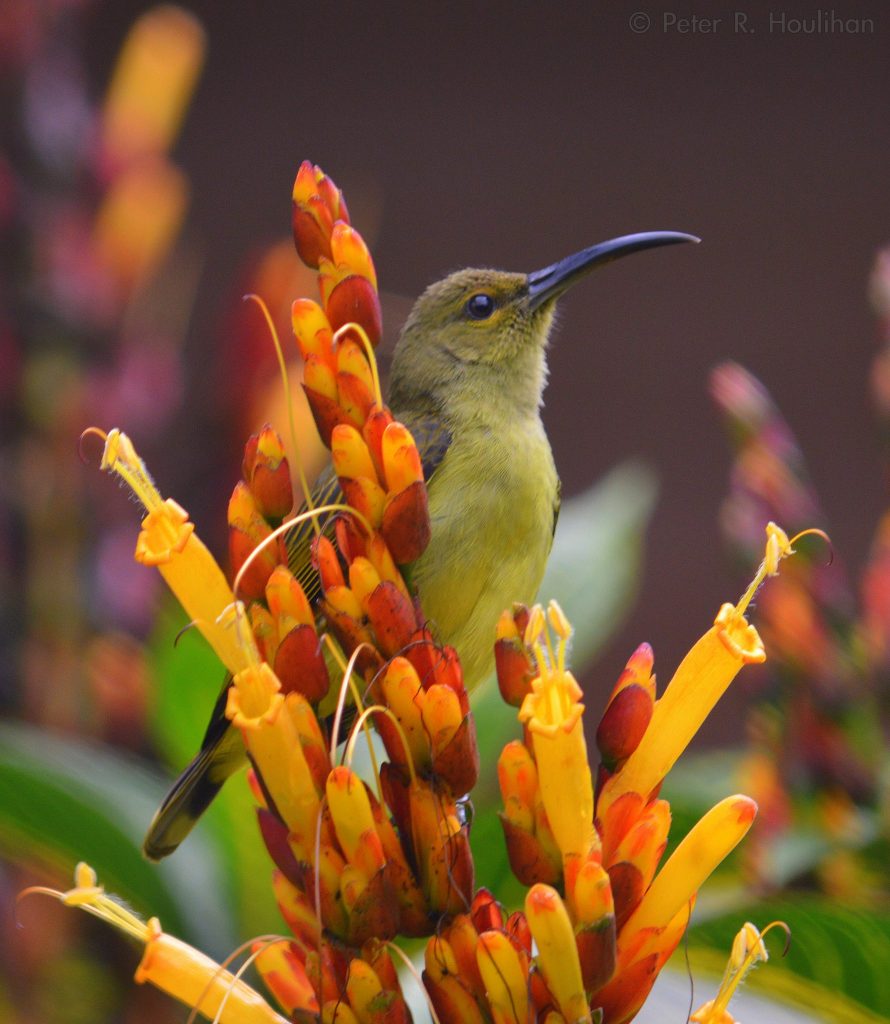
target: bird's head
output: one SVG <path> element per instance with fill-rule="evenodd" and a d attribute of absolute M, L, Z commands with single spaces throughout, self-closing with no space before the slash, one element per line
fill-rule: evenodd
<path fill-rule="evenodd" d="M 521 410 L 537 411 L 546 377 L 545 352 L 557 299 L 575 282 L 599 266 L 635 251 L 699 239 L 679 232 L 648 232 L 620 237 L 585 249 L 541 270 L 526 274 L 484 269 L 463 269 L 429 286 L 415 304 L 404 327 L 393 357 L 390 403 L 395 410 L 427 405 L 447 410 L 457 402 L 474 403 L 495 393 Z"/>

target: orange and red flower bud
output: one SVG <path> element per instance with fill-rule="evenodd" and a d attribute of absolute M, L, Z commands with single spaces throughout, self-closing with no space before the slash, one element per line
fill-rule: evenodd
<path fill-rule="evenodd" d="M 503 611 L 497 626 L 495 648 L 495 663 L 499 690 L 505 702 L 518 708 L 527 694 L 531 692 L 532 681 L 538 673 L 533 653 L 523 642 L 524 633 L 528 623 L 528 609 L 523 605 L 516 604 L 512 611 Z"/>
<path fill-rule="evenodd" d="M 535 975 L 530 968 L 532 940 L 524 915 L 517 911 L 505 922 L 501 908 L 487 890 L 480 889 L 473 898 L 469 913 L 459 914 L 440 928 L 426 946 L 424 980 L 442 1024 L 461 1024 L 465 1022 L 531 1022 L 540 1007 L 553 1002 L 545 987 L 532 983 Z"/>
<path fill-rule="evenodd" d="M 528 982 L 529 960 L 524 951 L 519 949 L 503 931 L 491 930 L 480 933 L 477 951 L 477 962 L 485 989 L 486 998 L 494 1020 L 498 1024 L 528 1024 L 530 1017 Z"/>
<path fill-rule="evenodd" d="M 254 943 L 253 950 L 256 954 L 255 965 L 265 984 L 291 1019 L 306 1015 L 317 1015 L 320 1009 L 316 993 L 294 944 L 280 939 L 270 944 Z"/>
<path fill-rule="evenodd" d="M 325 311 L 334 331 L 350 323 L 356 323 L 364 330 L 371 344 L 376 347 L 382 336 L 382 323 L 375 269 L 369 252 L 359 233 L 345 223 L 333 227 L 330 238 L 330 254 L 318 260 L 319 282 Z"/>
<path fill-rule="evenodd" d="M 576 942 L 585 990 L 596 991 L 609 981 L 615 971 L 616 951 L 616 917 L 610 878 L 596 856 L 589 857 L 566 877 L 566 895 L 575 924 Z"/>
<path fill-rule="evenodd" d="M 375 384 L 373 374 L 363 348 L 350 337 L 342 337 L 337 347 L 336 358 L 337 371 L 336 379 L 340 403 L 349 417 L 356 422 L 364 424 L 371 409 L 375 403 Z"/>
<path fill-rule="evenodd" d="M 295 246 L 302 261 L 311 267 L 317 268 L 322 257 L 332 258 L 331 236 L 337 221 L 348 223 L 349 217 L 342 193 L 322 171 L 308 161 L 304 161 L 299 168 L 294 184 L 292 196 L 292 224 Z"/>
<path fill-rule="evenodd" d="M 463 682 L 462 670 L 455 649 L 449 646 L 440 646 L 433 641 L 429 632 L 425 629 L 416 632 L 405 655 L 415 668 L 425 688 L 437 683 L 450 686 L 460 697 L 462 709 L 466 713 L 469 709 L 469 702 Z"/>
<path fill-rule="evenodd" d="M 279 868 L 272 874 L 273 890 L 277 905 L 284 919 L 294 936 L 305 946 L 311 948 L 317 945 L 322 931 L 322 926 L 316 914 L 313 903 L 304 890 L 302 879 L 299 884 L 294 882 Z"/>
<path fill-rule="evenodd" d="M 329 691 L 330 681 L 320 639 L 312 625 L 297 625 L 292 627 L 281 639 L 276 649 L 273 664 L 275 672 L 281 682 L 283 693 L 295 692 L 301 694 L 314 703 L 321 701 Z"/>
<path fill-rule="evenodd" d="M 333 350 L 333 333 L 324 311 L 318 303 L 308 298 L 301 298 L 294 301 L 291 308 L 291 318 L 294 335 L 302 357 L 307 362 L 312 358 L 330 371 L 332 381 L 336 370 L 336 361 Z M 331 397 L 336 398 L 336 390 Z"/>
<path fill-rule="evenodd" d="M 423 479 L 423 469 L 420 456 L 410 432 L 399 422 L 390 422 L 379 437 L 380 447 L 379 459 L 386 484 L 387 495 L 381 528 L 381 532 L 396 562 L 401 566 L 417 560 L 429 542 L 431 531 L 426 488 Z M 371 446 L 375 446 L 378 439 L 371 430 Z"/>
<path fill-rule="evenodd" d="M 314 702 L 321 700 L 329 689 L 329 677 L 311 607 L 299 582 L 285 566 L 279 565 L 271 574 L 265 588 L 266 598 L 275 631 L 274 644 L 266 642 L 266 659 L 272 664 L 285 692 L 299 692 Z"/>
<path fill-rule="evenodd" d="M 427 944 L 425 954 L 424 984 L 431 997 L 441 1024 L 485 1024 L 491 1018 L 488 1013 L 483 1014 L 484 994 L 480 978 L 477 988 L 471 986 L 466 971 L 462 970 L 447 938 L 435 936 Z"/>
<path fill-rule="evenodd" d="M 356 957 L 350 962 L 346 985 L 346 997 L 360 1024 L 410 1024 L 411 1017 L 390 962 L 388 966 L 385 960 L 377 964 L 386 977 L 381 979 L 380 973 L 363 958 Z"/>
<path fill-rule="evenodd" d="M 524 885 L 532 885 L 539 882 L 554 884 L 562 877 L 562 857 L 546 821 L 539 790 L 537 770 L 534 760 L 525 745 L 518 741 L 511 741 L 504 748 L 498 761 L 498 776 L 504 807 L 500 816 L 512 872 Z"/>
<path fill-rule="evenodd" d="M 258 435 L 251 435 L 246 444 L 242 469 L 244 479 L 248 484 L 260 514 L 271 521 L 281 521 L 293 508 L 293 494 L 289 467 L 281 439 L 268 423 Z"/>
<path fill-rule="evenodd" d="M 266 542 L 273 531 L 260 512 L 249 488 L 242 480 L 234 488 L 228 507 L 229 549 L 232 572 L 237 575 L 257 547 L 263 543 L 262 550 L 250 560 L 250 565 L 241 577 L 238 594 L 255 600 L 263 599 L 266 584 L 273 570 L 282 561 L 280 546 L 275 542 Z"/>
<path fill-rule="evenodd" d="M 392 414 L 388 408 L 375 405 L 369 412 L 362 428 L 363 436 L 373 458 L 379 481 L 386 481 L 382 450 L 384 433 L 389 425 L 394 422 Z"/>
<path fill-rule="evenodd" d="M 473 863 L 469 845 L 468 829 L 447 786 L 416 776 L 409 781 L 401 770 L 387 762 L 382 766 L 380 775 L 387 804 L 392 812 L 410 860 L 416 867 L 422 893 L 432 920 L 444 913 L 460 913 L 471 900 L 473 888 Z"/>
<path fill-rule="evenodd" d="M 597 730 L 596 741 L 605 766 L 611 773 L 636 749 L 645 733 L 652 715 L 655 698 L 655 680 L 651 673 L 653 661 L 652 648 L 647 644 L 642 644 L 630 658 L 613 691 Z"/>
<path fill-rule="evenodd" d="M 472 716 L 464 708 L 461 697 L 449 684 L 432 682 L 423 684 L 412 662 L 407 657 L 397 656 L 392 659 L 377 685 L 381 700 L 394 714 L 401 728 L 401 733 L 386 715 L 377 715 L 378 728 L 392 762 L 402 768 L 409 768 L 408 760 L 415 771 L 432 770 L 437 779 L 447 784 L 453 793 L 462 795 L 472 788 L 478 775 L 479 758 Z M 393 587 L 390 596 L 398 594 Z"/>
<path fill-rule="evenodd" d="M 370 798 L 364 783 L 347 767 L 337 767 L 329 774 L 326 785 L 329 811 L 338 843 L 344 859 L 339 868 L 336 889 L 331 881 L 328 888 L 334 888 L 345 915 L 340 934 L 350 942 L 359 944 L 371 938 L 390 939 L 397 933 L 399 924 L 399 905 L 393 896 L 383 842 L 378 832 Z"/>

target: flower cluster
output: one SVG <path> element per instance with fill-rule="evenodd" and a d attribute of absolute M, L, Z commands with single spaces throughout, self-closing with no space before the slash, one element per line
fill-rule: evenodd
<path fill-rule="evenodd" d="M 652 650 L 644 644 L 633 654 L 612 693 L 596 734 L 601 762 L 594 785 L 582 727 L 581 690 L 564 662 L 571 629 L 557 606 L 515 609 L 501 618 L 496 648 L 499 686 L 506 701 L 518 705 L 525 736 L 505 746 L 497 769 L 505 808 L 502 820 L 512 870 L 529 887 L 525 909 L 527 924 L 539 950 L 534 962 L 541 978 L 528 991 L 539 1020 L 590 1021 L 598 1010 L 609 1024 L 630 1021 L 642 1005 L 655 978 L 686 930 L 698 887 L 749 830 L 757 806 L 745 796 L 729 796 L 703 817 L 657 873 L 668 838 L 670 807 L 657 795 L 664 777 L 743 664 L 764 660 L 759 636 L 743 615 L 751 594 L 791 548 L 786 536 L 771 526 L 766 560 L 739 606 L 723 605 L 713 626 L 689 652 L 662 697 L 656 701 Z M 442 1020 L 460 1020 L 436 1003 Z"/>
<path fill-rule="evenodd" d="M 783 532 L 770 524 L 764 562 L 739 605 L 723 605 L 713 626 L 690 651 L 657 701 L 650 648 L 638 648 L 614 689 L 596 736 L 602 762 L 594 780 L 583 733 L 581 690 L 565 663 L 571 627 L 556 603 L 505 612 L 492 635 L 501 694 L 518 709 L 523 738 L 507 745 L 499 760 L 504 832 L 513 872 L 528 889 L 523 910 L 507 915 L 486 889 L 476 888 L 464 799 L 480 771 L 474 725 L 456 653 L 433 638 L 401 570 L 423 552 L 431 531 L 421 457 L 410 434 L 382 402 L 373 353 L 380 334 L 376 279 L 371 259 L 331 179 L 307 163 L 300 168 L 294 190 L 294 235 L 301 258 L 318 270 L 322 303 L 299 300 L 293 310 L 294 331 L 305 361 L 304 386 L 320 432 L 332 451 L 333 475 L 322 499 L 294 515 L 289 469 L 279 437 L 269 427 L 249 441 L 228 514 L 233 577 L 231 586 L 175 501 L 162 498 L 126 435 L 107 434 L 102 465 L 126 481 L 146 509 L 136 559 L 157 567 L 231 674 L 225 713 L 248 749 L 261 833 L 275 866 L 272 887 L 291 936 L 255 942 L 253 959 L 269 990 L 290 1019 L 363 1024 L 410 1019 L 392 958 L 395 936 L 426 937 L 424 984 L 441 1024 L 605 1021 L 616 1024 L 631 1020 L 685 930 L 698 887 L 747 831 L 757 808 L 746 796 L 730 796 L 705 815 L 658 871 L 670 824 L 670 808 L 657 794 L 663 779 L 742 665 L 764 659 L 763 645 L 744 613 L 754 593 L 792 547 Z M 216 998 L 222 969 L 186 952 L 181 957 L 205 978 L 205 987 L 165 984 L 165 970 L 141 974 L 218 1019 L 282 1019 L 270 1008 L 240 1018 Z M 368 783 L 352 767 L 355 743 L 373 722 L 387 755 Z M 86 881 L 67 896 L 98 912 L 107 898 Z M 336 760 L 349 694 L 356 716 L 341 760 Z M 242 981 L 229 978 L 233 1003 L 249 1004 Z"/>
<path fill-rule="evenodd" d="M 137 561 L 157 566 L 232 675 L 225 715 L 241 733 L 251 761 L 262 832 L 276 866 L 274 893 L 294 935 L 287 948 L 260 951 L 258 967 L 290 1013 L 321 1008 L 334 992 L 358 1011 L 370 985 L 398 994 L 398 983 L 382 944 L 397 935 L 429 935 L 443 917 L 467 908 L 473 893 L 473 869 L 461 798 L 475 784 L 479 754 L 457 654 L 434 641 L 399 569 L 422 554 L 431 531 L 421 458 L 409 432 L 382 403 L 372 345 L 379 337 L 379 310 L 373 266 L 360 235 L 341 219 L 346 210 L 336 187 L 316 168 L 303 164 L 294 189 L 294 234 L 302 257 L 318 266 L 322 305 L 303 299 L 293 305 L 294 332 L 305 361 L 304 386 L 320 432 L 331 447 L 333 470 L 345 501 L 317 505 L 294 517 L 290 472 L 281 441 L 270 427 L 247 442 L 241 479 L 228 505 L 229 548 L 234 578 L 231 588 L 176 502 L 162 499 L 127 437 L 116 430 L 107 435 L 102 465 L 125 479 L 147 510 L 137 547 Z M 389 757 L 369 787 L 347 764 L 334 765 L 348 687 L 361 720 L 373 719 Z M 322 707 L 338 707 L 330 729 Z M 295 990 L 309 1001 L 290 1005 Z"/>

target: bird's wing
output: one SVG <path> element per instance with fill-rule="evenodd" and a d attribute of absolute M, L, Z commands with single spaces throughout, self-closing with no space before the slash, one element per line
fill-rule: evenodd
<path fill-rule="evenodd" d="M 144 853 L 152 860 L 158 860 L 174 851 L 212 800 L 226 779 L 246 763 L 246 757 L 240 735 L 230 724 L 224 713 L 231 676 L 228 675 L 215 705 L 199 752 L 176 781 L 153 819 L 143 844 Z M 311 521 L 307 520 L 294 527 L 286 536 L 289 567 L 301 584 L 310 602 L 314 604 L 320 595 L 320 579 L 311 562 L 310 549 L 315 532 Z M 410 429 L 421 456 L 426 480 L 430 481 L 445 455 L 451 442 L 451 435 L 441 422 L 431 417 L 406 417 L 402 420 Z M 312 490 L 313 507 L 344 501 L 334 470 L 330 467 L 319 476 Z M 331 532 L 334 514 L 325 515 L 320 524 L 325 532 Z"/>
<path fill-rule="evenodd" d="M 224 714 L 228 691 L 232 678 L 228 675 L 213 709 L 199 752 L 174 783 L 152 820 L 143 843 L 143 852 L 148 859 L 157 861 L 173 852 L 188 834 L 197 820 L 209 805 L 227 778 L 246 763 L 244 747 L 240 734 L 233 728 Z"/>
<path fill-rule="evenodd" d="M 551 541 L 555 534 L 561 505 L 561 498 L 562 484 L 561 480 L 557 479 L 556 491 L 553 503 L 553 516 L 551 534 Z"/>

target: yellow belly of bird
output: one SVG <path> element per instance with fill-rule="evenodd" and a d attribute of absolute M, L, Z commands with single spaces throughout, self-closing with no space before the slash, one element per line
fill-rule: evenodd
<path fill-rule="evenodd" d="M 492 669 L 496 625 L 500 613 L 517 601 L 530 603 L 538 591 L 551 546 L 558 480 L 550 449 L 539 421 L 512 435 L 513 444 L 507 446 L 482 430 L 456 438 L 434 476 L 429 489 L 432 541 L 411 572 L 426 617 L 437 638 L 457 648 L 468 689 L 478 685 Z"/>

